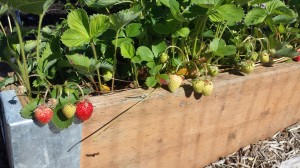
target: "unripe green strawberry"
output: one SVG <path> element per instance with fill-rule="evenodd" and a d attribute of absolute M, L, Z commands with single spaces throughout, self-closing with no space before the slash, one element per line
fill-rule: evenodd
<path fill-rule="evenodd" d="M 212 94 L 213 90 L 213 85 L 212 81 L 208 80 L 205 80 L 204 82 L 204 86 L 202 91 L 202 95 L 205 96 L 210 96 Z"/>
<path fill-rule="evenodd" d="M 271 50 L 270 48 L 270 53 L 272 56 L 276 55 L 276 51 L 273 47 Z"/>
<path fill-rule="evenodd" d="M 218 67 L 214 65 L 210 65 L 209 67 L 208 65 L 208 72 L 210 76 L 214 77 L 218 75 L 219 73 L 219 68 Z"/>
<path fill-rule="evenodd" d="M 270 60 L 270 55 L 265 51 L 263 51 L 260 55 L 260 59 L 261 63 L 268 63 Z"/>
<path fill-rule="evenodd" d="M 113 76 L 112 71 L 106 69 L 103 71 L 103 75 L 101 76 L 103 76 L 103 80 L 106 82 L 111 80 Z"/>
<path fill-rule="evenodd" d="M 43 105 L 38 106 L 34 111 L 34 115 L 36 120 L 43 124 L 46 124 L 51 121 L 52 117 L 53 117 L 53 113 L 52 109 L 51 109 L 47 106 L 43 104 Z"/>
<path fill-rule="evenodd" d="M 244 73 L 249 74 L 254 70 L 254 66 L 255 66 L 254 62 L 250 60 L 248 60 L 241 63 L 241 71 Z"/>
<path fill-rule="evenodd" d="M 192 81 L 192 86 L 195 92 L 198 93 L 202 93 L 204 86 L 205 81 L 204 83 L 204 81 L 199 79 L 196 79 Z"/>
<path fill-rule="evenodd" d="M 170 92 L 175 92 L 180 86 L 183 80 L 182 77 L 172 74 L 174 75 L 169 75 L 169 79 L 168 86 Z"/>
<path fill-rule="evenodd" d="M 66 104 L 62 109 L 63 114 L 68 118 L 69 118 L 73 117 L 76 111 L 76 107 L 74 105 L 70 104 Z"/>
<path fill-rule="evenodd" d="M 257 61 L 258 55 L 258 53 L 256 52 L 252 52 L 250 58 L 252 61 Z"/>
<path fill-rule="evenodd" d="M 169 57 L 167 53 L 164 52 L 160 55 L 159 60 L 160 58 L 160 63 L 164 63 L 167 62 L 167 61 Z"/>

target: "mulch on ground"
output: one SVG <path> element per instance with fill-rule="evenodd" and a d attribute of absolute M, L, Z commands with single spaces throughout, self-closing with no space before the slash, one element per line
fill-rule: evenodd
<path fill-rule="evenodd" d="M 300 123 L 298 123 L 289 127 L 284 130 L 277 133 L 272 137 L 266 140 L 255 143 L 240 149 L 240 150 L 224 158 L 220 158 L 217 162 L 213 163 L 205 168 L 235 168 L 239 167 L 244 168 L 275 168 L 279 167 L 282 162 L 300 155 Z"/>

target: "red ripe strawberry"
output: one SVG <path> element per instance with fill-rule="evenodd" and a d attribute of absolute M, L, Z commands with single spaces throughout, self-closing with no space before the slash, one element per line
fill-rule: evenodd
<path fill-rule="evenodd" d="M 94 108 L 92 104 L 89 100 L 85 99 L 76 103 L 76 115 L 80 120 L 84 121 L 90 118 L 92 114 L 92 113 L 94 110 Z"/>
<path fill-rule="evenodd" d="M 300 55 L 295 57 L 294 58 L 293 60 L 297 62 L 300 62 Z"/>
<path fill-rule="evenodd" d="M 51 121 L 52 117 L 53 117 L 53 113 L 52 109 L 47 106 L 43 104 L 43 105 L 38 106 L 34 111 L 34 115 L 37 121 L 38 121 L 43 124 L 46 124 Z"/>

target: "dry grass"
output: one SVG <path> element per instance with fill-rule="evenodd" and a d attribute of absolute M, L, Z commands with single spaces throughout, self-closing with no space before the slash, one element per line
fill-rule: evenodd
<path fill-rule="evenodd" d="M 287 128 L 286 129 L 275 134 L 272 138 L 252 144 L 243 148 L 236 152 L 224 158 L 222 158 L 218 161 L 209 165 L 205 168 L 235 168 L 239 167 L 244 168 L 274 168 L 278 167 L 284 161 L 294 157 L 300 154 L 300 123 L 299 123 Z"/>

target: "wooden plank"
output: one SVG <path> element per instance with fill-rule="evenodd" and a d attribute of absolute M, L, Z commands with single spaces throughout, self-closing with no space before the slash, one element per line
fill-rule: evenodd
<path fill-rule="evenodd" d="M 296 91 L 300 86 L 300 64 L 294 63 L 278 64 L 271 68 L 257 68 L 253 74 L 245 76 L 222 74 L 214 80 L 215 87 L 214 94 L 209 97 L 202 97 L 192 92 L 191 86 L 185 86 L 175 93 L 171 94 L 163 89 L 156 90 L 151 97 L 124 114 L 121 119 L 100 135 L 95 134 L 82 142 L 81 167 L 98 168 L 98 167 L 123 168 L 135 168 L 144 167 L 148 168 L 167 167 L 202 167 L 251 143 L 267 138 L 282 129 L 300 120 L 300 95 Z M 90 98 L 96 107 L 95 111 L 91 119 L 83 123 L 83 137 L 87 137 L 110 120 L 140 100 L 138 96 L 143 96 L 152 91 L 139 89 L 106 96 L 101 96 Z"/>

